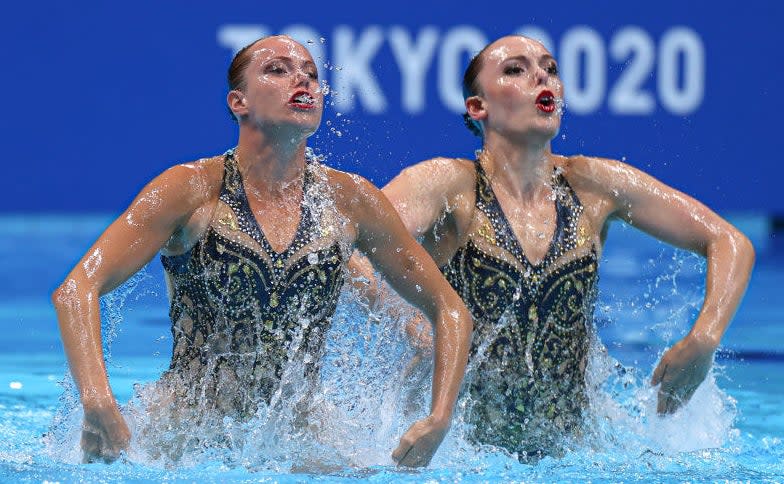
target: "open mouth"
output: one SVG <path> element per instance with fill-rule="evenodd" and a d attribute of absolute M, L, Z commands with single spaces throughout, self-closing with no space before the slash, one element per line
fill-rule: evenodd
<path fill-rule="evenodd" d="M 289 104 L 295 107 L 303 109 L 310 109 L 315 107 L 315 99 L 307 92 L 303 91 L 299 91 L 294 94 L 290 99 Z"/>
<path fill-rule="evenodd" d="M 556 109 L 556 100 L 554 94 L 548 90 L 544 90 L 537 96 L 536 101 L 536 105 L 538 109 L 546 113 L 553 113 Z"/>

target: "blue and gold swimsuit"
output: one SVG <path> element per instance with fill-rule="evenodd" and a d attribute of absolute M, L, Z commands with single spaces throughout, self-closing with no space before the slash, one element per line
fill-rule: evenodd
<path fill-rule="evenodd" d="M 236 415 L 253 415 L 259 402 L 268 402 L 280 385 L 286 371 L 299 364 L 301 373 L 308 377 L 316 375 L 326 335 L 344 280 L 345 264 L 351 249 L 340 226 L 343 220 L 335 208 L 333 198 L 326 188 L 324 166 L 310 159 L 305 170 L 300 221 L 292 244 L 282 252 L 276 252 L 263 234 L 250 207 L 233 151 L 225 155 L 223 181 L 219 201 L 205 235 L 183 255 L 161 257 L 168 279 L 171 302 L 170 312 L 173 340 L 173 358 L 164 378 L 172 383 L 173 392 L 184 404 Z"/>
<path fill-rule="evenodd" d="M 493 191 L 481 164 L 477 161 L 476 203 L 468 240 L 442 269 L 444 275 L 472 312 L 475 326 L 467 386 L 470 394 L 469 420 L 474 426 L 472 436 L 476 442 L 500 446 L 517 453 L 520 459 L 559 453 L 559 444 L 564 436 L 578 432 L 582 421 L 582 410 L 587 404 L 585 376 L 597 282 L 597 253 L 581 222 L 582 205 L 563 175 L 556 169 L 552 183 L 556 212 L 556 227 L 547 253 L 541 263 L 533 264 L 527 259 Z"/>

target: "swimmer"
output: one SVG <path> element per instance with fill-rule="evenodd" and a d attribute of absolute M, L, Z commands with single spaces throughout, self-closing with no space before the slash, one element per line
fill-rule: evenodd
<path fill-rule="evenodd" d="M 514 451 L 521 460 L 559 454 L 559 443 L 565 436 L 579 434 L 587 398 L 585 376 L 597 289 L 599 260 L 610 222 L 621 220 L 661 240 L 708 258 L 705 302 L 690 332 L 665 353 L 652 376 L 652 385 L 659 385 L 657 410 L 664 415 L 674 411 L 691 397 L 710 369 L 714 353 L 741 300 L 748 283 L 754 259 L 754 248 L 745 236 L 698 201 L 619 161 L 589 156 L 563 156 L 551 152 L 550 142 L 560 129 L 563 88 L 555 59 L 540 42 L 521 36 L 507 36 L 487 45 L 471 62 L 464 74 L 465 125 L 484 142 L 476 160 L 441 158 L 426 160 L 404 170 L 382 190 L 398 211 L 410 233 L 418 238 L 474 315 L 475 332 L 470 355 L 473 377 L 466 383 L 472 404 L 468 419 L 474 423 L 473 440 Z M 428 347 L 428 331 L 410 327 L 409 334 L 422 334 L 421 347 Z M 351 263 L 359 272 L 363 262 L 358 259 Z"/>
<path fill-rule="evenodd" d="M 435 367 L 430 415 L 410 426 L 392 455 L 400 466 L 426 466 L 446 434 L 466 364 L 472 326 L 470 313 L 422 247 L 409 235 L 395 211 L 380 191 L 362 177 L 327 168 L 306 147 L 307 138 L 317 130 L 324 106 L 316 66 L 307 49 L 287 36 L 274 36 L 258 40 L 237 52 L 229 69 L 228 108 L 239 125 L 238 145 L 222 155 L 174 166 L 152 180 L 106 230 L 53 294 L 64 346 L 84 411 L 81 445 L 85 461 L 114 461 L 130 442 L 130 429 L 120 412 L 108 380 L 102 348 L 99 298 L 124 282 L 160 252 L 169 291 L 173 353 L 170 366 L 161 379 L 176 409 L 210 409 L 234 418 L 250 418 L 259 403 L 268 402 L 279 387 L 284 369 L 294 360 L 304 366 L 304 376 L 311 381 L 317 374 L 326 334 L 346 277 L 346 264 L 354 248 L 365 254 L 398 292 L 429 317 L 435 327 Z"/>

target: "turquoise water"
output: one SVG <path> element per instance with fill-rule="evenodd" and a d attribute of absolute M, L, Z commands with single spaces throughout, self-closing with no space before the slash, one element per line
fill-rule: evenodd
<path fill-rule="evenodd" d="M 327 433 L 334 444 L 319 449 L 321 458 L 340 465 L 296 464 L 297 442 L 269 429 L 269 420 L 247 431 L 241 453 L 197 456 L 185 466 L 150 460 L 133 447 L 124 463 L 79 465 L 78 414 L 70 411 L 65 362 L 48 295 L 108 222 L 106 217 L 55 217 L 28 219 L 7 216 L 0 221 L 0 320 L 3 330 L 0 353 L 0 481 L 62 482 L 115 480 L 293 482 L 308 481 L 439 482 L 526 481 L 784 481 L 784 377 L 784 324 L 784 302 L 777 293 L 784 284 L 784 258 L 775 238 L 763 239 L 750 291 L 725 338 L 714 372 L 687 407 L 670 418 L 654 416 L 654 391 L 645 384 L 662 349 L 679 338 L 700 306 L 704 265 L 696 258 L 655 243 L 626 228 L 613 228 L 603 257 L 597 325 L 609 357 L 597 350 L 592 371 L 601 388 L 594 395 L 594 434 L 561 459 L 547 458 L 534 465 L 524 465 L 494 448 L 474 448 L 462 438 L 464 429 L 459 419 L 429 468 L 417 471 L 396 470 L 388 456 L 402 431 L 422 410 L 422 396 L 409 394 L 414 385 L 397 377 L 410 355 L 392 320 L 370 324 L 349 301 L 340 310 L 326 356 L 323 398 L 336 408 L 337 425 Z M 159 265 L 155 262 L 105 303 L 111 336 L 110 379 L 120 402 L 131 400 L 135 384 L 153 381 L 167 365 L 170 352 L 166 302 Z"/>

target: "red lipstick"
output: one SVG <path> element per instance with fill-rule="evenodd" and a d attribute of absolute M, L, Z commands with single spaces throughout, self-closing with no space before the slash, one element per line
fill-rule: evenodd
<path fill-rule="evenodd" d="M 299 90 L 294 93 L 291 97 L 289 101 L 289 105 L 299 109 L 312 109 L 316 106 L 315 102 L 315 98 L 307 91 L 303 90 Z"/>
<path fill-rule="evenodd" d="M 536 98 L 536 105 L 538 109 L 546 113 L 550 113 L 554 112 L 556 108 L 555 97 L 551 91 L 547 90 L 543 90 Z"/>

